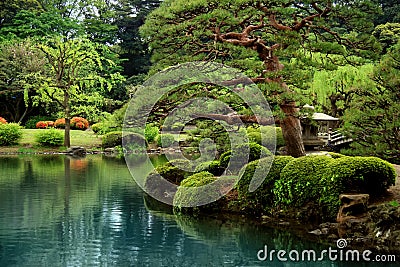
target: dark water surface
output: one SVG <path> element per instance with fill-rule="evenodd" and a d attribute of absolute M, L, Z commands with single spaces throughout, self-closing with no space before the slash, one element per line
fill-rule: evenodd
<path fill-rule="evenodd" d="M 243 220 L 196 219 L 172 215 L 167 212 L 155 211 L 151 202 L 146 201 L 143 193 L 133 180 L 123 160 L 98 156 L 89 156 L 83 159 L 72 159 L 62 156 L 15 156 L 11 157 L 0 157 L 0 266 L 189 266 L 350 266 L 350 264 L 330 261 L 318 262 L 280 262 L 258 261 L 257 252 L 266 245 L 271 249 L 297 250 L 312 249 L 319 251 L 326 248 L 300 239 L 288 233 L 258 226 L 249 221 L 243 224 Z M 369 266 L 390 266 L 387 264 L 374 264 Z M 146 169 L 139 175 L 146 175 Z"/>

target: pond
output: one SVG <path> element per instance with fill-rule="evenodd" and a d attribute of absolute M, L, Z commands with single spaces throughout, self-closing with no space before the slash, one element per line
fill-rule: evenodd
<path fill-rule="evenodd" d="M 258 261 L 257 254 L 266 244 L 271 249 L 299 250 L 312 249 L 319 251 L 327 248 L 300 239 L 289 233 L 264 227 L 242 219 L 198 218 L 175 216 L 162 207 L 149 200 L 135 183 L 123 160 L 96 155 L 91 155 L 81 159 L 72 159 L 61 155 L 55 156 L 0 156 L 0 266 L 192 266 L 289 266 L 293 264 L 297 266 L 310 266 L 312 262 L 298 263 Z M 339 262 L 326 261 L 313 263 L 317 266 L 350 266 Z"/>

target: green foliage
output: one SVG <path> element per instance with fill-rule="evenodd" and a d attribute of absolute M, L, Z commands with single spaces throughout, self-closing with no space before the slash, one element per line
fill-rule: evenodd
<path fill-rule="evenodd" d="M 391 48 L 387 54 L 382 59 L 378 66 L 374 69 L 373 76 L 376 86 L 372 88 L 368 87 L 360 87 L 357 95 L 351 103 L 351 107 L 347 110 L 343 119 L 344 123 L 343 128 L 344 132 L 352 138 L 351 150 L 341 151 L 347 155 L 376 156 L 390 161 L 394 163 L 400 164 L 399 152 L 400 150 L 400 135 L 398 134 L 400 127 L 400 122 L 399 118 L 400 110 L 400 96 L 399 92 L 400 84 L 400 43 Z"/>
<path fill-rule="evenodd" d="M 252 143 L 246 144 L 247 143 L 234 146 L 232 150 L 227 151 L 222 154 L 219 159 L 220 161 L 220 165 L 225 168 L 227 167 L 234 155 L 235 159 L 236 158 L 235 162 L 231 162 L 231 167 L 230 165 L 231 170 L 236 171 L 240 170 L 243 166 L 249 162 L 259 159 L 261 157 L 265 157 L 272 156 L 272 153 L 266 148 L 256 143 Z M 246 149 L 250 153 L 246 154 Z"/>
<path fill-rule="evenodd" d="M 114 131 L 106 134 L 102 137 L 102 147 L 105 148 L 109 148 L 118 146 L 122 144 L 122 132 L 120 131 Z"/>
<path fill-rule="evenodd" d="M 171 147 L 175 144 L 176 144 L 174 135 L 172 134 L 158 134 L 155 139 L 155 141 L 159 147 L 161 147 L 166 148 Z M 158 128 L 156 127 L 157 128 L 157 132 L 158 132 Z"/>
<path fill-rule="evenodd" d="M 212 160 L 214 161 L 210 161 L 204 162 L 200 164 L 195 168 L 194 172 L 199 172 L 206 171 L 213 174 L 213 175 L 218 176 L 222 175 L 225 169 L 220 165 L 220 161 L 218 160 Z"/>
<path fill-rule="evenodd" d="M 143 135 L 136 133 L 127 133 L 125 131 L 122 140 L 123 147 L 127 153 L 128 152 L 141 153 L 146 152 L 146 148 L 147 146 L 146 141 Z"/>
<path fill-rule="evenodd" d="M 285 206 L 301 207 L 311 201 L 314 201 L 319 198 L 322 191 L 322 188 L 320 182 L 326 171 L 326 168 L 329 163 L 335 159 L 327 156 L 306 156 L 304 157 L 298 158 L 288 163 L 283 169 L 281 173 L 281 179 L 275 183 L 274 192 L 277 205 L 281 204 Z"/>
<path fill-rule="evenodd" d="M 15 123 L 11 123 L 3 124 L 5 123 L 0 123 L 0 146 L 4 146 L 17 144 L 22 137 L 22 133 L 20 124 Z"/>
<path fill-rule="evenodd" d="M 247 211 L 253 211 L 264 212 L 274 206 L 274 193 L 273 191 L 275 182 L 279 180 L 282 169 L 295 158 L 288 156 L 277 156 L 275 157 L 268 157 L 253 161 L 244 166 L 240 172 L 240 177 L 236 186 L 239 198 L 243 207 Z M 254 174 L 256 170 L 265 176 L 257 178 L 263 178 L 263 182 L 255 191 L 251 192 L 249 190 L 250 183 L 254 177 Z"/>
<path fill-rule="evenodd" d="M 148 143 L 153 143 L 158 135 L 159 135 L 159 128 L 156 126 L 149 124 L 147 124 L 145 128 L 145 133 L 144 131 L 145 138 Z"/>
<path fill-rule="evenodd" d="M 47 130 L 42 130 L 35 134 L 35 141 L 38 143 L 43 146 L 52 146 L 50 147 L 60 146 L 63 144 L 63 140 L 64 136 L 62 131 L 55 129 L 51 129 Z"/>

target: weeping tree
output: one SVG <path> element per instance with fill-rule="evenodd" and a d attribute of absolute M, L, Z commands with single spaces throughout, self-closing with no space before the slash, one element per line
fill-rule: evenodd
<path fill-rule="evenodd" d="M 284 115 L 279 119 L 289 154 L 296 157 L 305 155 L 298 109 L 292 87 L 304 87 L 306 76 L 298 77 L 298 68 L 309 70 L 317 67 L 312 55 L 318 53 L 326 59 L 321 61 L 317 65 L 343 63 L 351 60 L 351 54 L 355 53 L 363 57 L 374 55 L 371 51 L 372 37 L 365 34 L 373 31 L 373 22 L 368 20 L 375 7 L 370 1 L 359 0 L 351 1 L 311 0 L 276 0 L 272 1 L 228 0 L 215 1 L 203 0 L 167 0 L 148 16 L 145 24 L 141 29 L 142 35 L 149 40 L 153 53 L 154 71 L 182 62 L 197 60 L 218 61 L 243 70 L 248 75 L 253 77 L 253 81 L 268 88 L 268 96 L 274 96 L 277 104 Z M 340 57 L 329 57 L 333 54 L 340 55 Z"/>

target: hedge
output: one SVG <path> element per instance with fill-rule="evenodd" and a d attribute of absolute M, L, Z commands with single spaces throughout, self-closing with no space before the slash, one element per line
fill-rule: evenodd
<path fill-rule="evenodd" d="M 41 131 L 36 134 L 35 135 L 35 141 L 41 145 L 44 146 L 60 146 L 63 144 L 64 136 L 63 132 L 59 130 L 54 129 L 51 129 L 47 130 Z"/>
<path fill-rule="evenodd" d="M 102 146 L 103 148 L 107 148 L 119 146 L 122 144 L 122 131 L 114 131 L 104 135 L 102 138 Z"/>
<path fill-rule="evenodd" d="M 198 172 L 206 171 L 211 173 L 216 176 L 219 176 L 223 174 L 225 169 L 225 168 L 222 167 L 219 160 L 212 160 L 214 161 L 210 161 L 204 162 L 200 164 L 196 167 L 194 171 L 197 173 Z"/>

